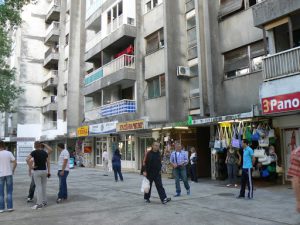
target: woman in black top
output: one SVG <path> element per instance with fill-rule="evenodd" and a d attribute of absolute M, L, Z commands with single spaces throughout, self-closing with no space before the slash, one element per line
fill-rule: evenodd
<path fill-rule="evenodd" d="M 115 178 L 116 183 L 118 180 L 118 175 L 119 173 L 120 180 L 123 181 L 123 178 L 121 170 L 121 155 L 119 149 L 116 149 L 113 156 L 112 160 L 112 164 Z"/>

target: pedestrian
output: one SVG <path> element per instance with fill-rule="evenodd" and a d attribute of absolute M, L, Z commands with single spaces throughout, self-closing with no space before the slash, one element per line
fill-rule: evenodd
<path fill-rule="evenodd" d="M 248 187 L 248 199 L 252 199 L 253 197 L 253 191 L 252 172 L 252 168 L 255 162 L 255 159 L 253 149 L 249 147 L 249 143 L 247 139 L 243 139 L 242 143 L 243 151 L 243 161 L 242 170 L 241 187 L 239 196 L 236 198 L 245 198 L 245 193 L 246 183 Z"/>
<path fill-rule="evenodd" d="M 47 176 L 49 179 L 51 175 L 50 172 L 50 163 L 49 159 L 48 154 L 47 152 L 43 150 L 43 146 L 41 142 L 37 141 L 34 144 L 34 146 L 35 150 L 31 152 L 29 156 L 26 159 L 26 161 L 31 170 L 33 170 L 34 183 L 35 183 L 37 191 L 37 199 L 36 204 L 31 208 L 34 209 L 38 209 L 43 207 L 47 205 L 46 187 L 47 183 Z M 33 158 L 33 162 L 32 164 L 32 160 Z"/>
<path fill-rule="evenodd" d="M 194 147 L 191 147 L 191 154 L 190 158 L 191 168 L 191 181 L 196 183 L 198 182 L 197 175 L 197 155 L 196 151 Z"/>
<path fill-rule="evenodd" d="M 13 177 L 17 164 L 16 160 L 12 153 L 11 152 L 6 150 L 4 142 L 0 141 L 0 213 L 3 213 L 5 209 L 5 197 L 4 190 L 6 185 L 6 207 L 8 212 L 12 212 L 14 210 L 13 207 Z"/>
<path fill-rule="evenodd" d="M 121 170 L 121 155 L 119 149 L 116 149 L 113 155 L 112 160 L 112 165 L 114 173 L 116 183 L 118 180 L 118 174 L 120 179 L 122 182 L 123 180 L 123 178 Z"/>
<path fill-rule="evenodd" d="M 182 147 L 180 143 L 177 142 L 175 145 L 175 151 L 172 152 L 170 159 L 170 161 L 173 167 L 173 173 L 175 180 L 176 189 L 176 193 L 174 196 L 174 197 L 178 197 L 181 195 L 180 178 L 183 180 L 184 184 L 185 187 L 187 191 L 187 195 L 190 195 L 190 188 L 187 177 L 186 166 L 188 163 L 188 158 L 187 154 L 183 151 L 182 152 Z"/>
<path fill-rule="evenodd" d="M 162 166 L 161 159 L 161 155 L 159 149 L 159 143 L 157 142 L 153 142 L 151 150 L 147 152 L 146 156 L 144 161 L 142 171 L 143 169 L 143 175 L 149 180 L 150 184 L 150 188 L 149 192 L 144 194 L 144 199 L 146 203 L 150 203 L 150 201 L 152 186 L 153 180 L 154 182 L 157 190 L 161 201 L 164 205 L 165 204 L 170 201 L 171 201 L 171 198 L 168 198 L 163 187 L 161 175 L 161 170 Z"/>
<path fill-rule="evenodd" d="M 300 146 L 299 146 L 291 152 L 290 165 L 288 172 L 288 176 L 291 176 L 292 178 L 292 186 L 295 194 L 296 200 L 296 209 L 299 214 L 300 212 Z"/>
<path fill-rule="evenodd" d="M 227 185 L 225 186 L 229 187 L 233 185 L 236 187 L 238 186 L 237 183 L 237 179 L 238 165 L 242 164 L 241 163 L 241 156 L 238 150 L 234 149 L 231 144 L 227 150 L 227 155 L 225 161 L 226 165 L 227 163 L 228 181 L 229 181 Z"/>
<path fill-rule="evenodd" d="M 104 168 L 104 176 L 108 176 L 108 164 L 109 162 L 108 153 L 105 149 L 102 155 L 102 159 Z"/>
<path fill-rule="evenodd" d="M 27 201 L 28 202 L 33 202 L 33 199 L 36 185 L 35 187 L 35 185 L 32 171 L 30 167 L 28 167 L 28 173 L 30 178 L 31 176 L 31 182 L 28 194 Z M 44 148 L 42 149 L 48 153 L 49 156 L 53 151 L 53 149 L 48 145 L 44 143 L 41 143 L 41 146 Z M 34 164 L 34 162 L 33 158 L 32 158 L 30 163 Z M 33 166 L 32 164 L 32 168 Z"/>
<path fill-rule="evenodd" d="M 58 143 L 57 146 L 58 150 L 60 153 L 58 161 L 58 172 L 59 184 L 59 188 L 58 197 L 56 201 L 57 203 L 61 203 L 62 201 L 67 200 L 68 196 L 67 183 L 67 178 L 69 174 L 69 165 L 70 155 L 68 151 L 68 150 L 65 149 L 65 145 L 62 143 Z"/>

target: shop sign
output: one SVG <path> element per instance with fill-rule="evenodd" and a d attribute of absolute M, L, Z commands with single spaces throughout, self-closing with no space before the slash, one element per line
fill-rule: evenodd
<path fill-rule="evenodd" d="M 89 126 L 84 126 L 77 128 L 77 136 L 79 137 L 83 137 L 88 136 L 89 132 L 88 134 L 89 130 Z"/>
<path fill-rule="evenodd" d="M 118 133 L 120 131 L 125 131 L 136 130 L 143 129 L 145 128 L 144 124 L 144 120 L 137 120 L 135 121 L 131 121 L 122 123 L 118 123 L 117 125 L 117 129 Z"/>
<path fill-rule="evenodd" d="M 221 122 L 223 121 L 236 120 L 242 119 L 251 118 L 253 117 L 253 113 L 252 111 L 250 112 L 238 114 L 228 115 L 224 116 L 212 117 L 200 119 L 192 120 L 192 125 L 198 125 L 211 124 Z"/>
<path fill-rule="evenodd" d="M 300 110 L 300 91 L 296 93 L 288 94 L 275 96 L 264 98 L 261 99 L 262 109 L 262 113 L 264 114 L 268 114 L 286 112 Z"/>
<path fill-rule="evenodd" d="M 89 127 L 89 134 L 105 134 L 116 133 L 116 129 L 118 121 L 113 121 L 111 122 L 103 123 L 91 125 Z"/>

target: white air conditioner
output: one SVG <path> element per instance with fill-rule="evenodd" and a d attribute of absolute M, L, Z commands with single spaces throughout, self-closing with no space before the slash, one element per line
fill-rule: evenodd
<path fill-rule="evenodd" d="M 178 66 L 177 69 L 177 76 L 180 77 L 190 77 L 190 68 L 188 67 L 182 66 Z"/>

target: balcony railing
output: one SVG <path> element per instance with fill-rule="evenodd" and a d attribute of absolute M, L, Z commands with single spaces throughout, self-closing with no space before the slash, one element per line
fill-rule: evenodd
<path fill-rule="evenodd" d="M 118 115 L 126 113 L 135 113 L 136 111 L 136 101 L 134 100 L 129 100 L 125 99 L 125 100 L 118 101 L 107 105 L 101 106 L 101 115 L 102 117 L 106 117 L 111 116 Z"/>
<path fill-rule="evenodd" d="M 45 122 L 43 125 L 42 129 L 45 130 L 52 130 L 57 129 L 57 121 L 47 121 L 49 122 Z"/>
<path fill-rule="evenodd" d="M 85 121 L 91 121 L 96 120 L 101 118 L 101 107 L 96 107 L 98 108 L 93 108 L 95 109 L 85 111 Z"/>
<path fill-rule="evenodd" d="M 118 71 L 124 68 L 130 68 L 134 69 L 135 67 L 135 56 L 133 55 L 127 55 L 125 54 L 113 60 L 107 64 L 103 66 L 103 72 L 104 76 L 106 76 L 113 73 Z"/>
<path fill-rule="evenodd" d="M 51 32 L 55 30 L 59 30 L 59 22 L 53 21 L 49 26 L 46 31 L 46 35 L 47 37 L 50 33 Z"/>
<path fill-rule="evenodd" d="M 121 15 L 114 19 L 107 25 L 107 35 L 108 35 L 119 28 L 120 27 L 125 24 L 133 26 L 135 26 L 135 22 L 134 18 L 127 17 L 127 21 L 124 21 L 123 14 L 121 14 Z"/>
<path fill-rule="evenodd" d="M 43 104 L 44 106 L 48 105 L 52 103 L 56 103 L 56 97 L 58 96 L 53 96 L 55 95 L 51 96 L 50 96 L 46 98 L 43 100 Z"/>
<path fill-rule="evenodd" d="M 56 70 L 54 70 L 50 72 L 48 78 L 44 83 L 42 86 L 43 90 L 44 90 L 52 86 L 57 86 L 58 82 L 58 76 L 57 78 L 58 71 Z"/>
<path fill-rule="evenodd" d="M 277 79 L 278 78 L 292 75 L 300 73 L 300 47 L 298 47 L 272 55 L 263 58 L 263 71 L 264 79 L 267 80 Z"/>
<path fill-rule="evenodd" d="M 92 48 L 98 43 L 102 40 L 102 34 L 100 30 L 93 38 L 86 43 L 86 52 L 90 50 Z"/>
<path fill-rule="evenodd" d="M 51 10 L 55 8 L 60 7 L 60 0 L 52 0 L 52 2 L 51 2 L 47 11 L 49 14 Z"/>
<path fill-rule="evenodd" d="M 54 48 L 55 47 L 51 47 L 46 51 L 45 55 L 45 59 L 52 54 L 58 54 L 58 49 Z"/>
<path fill-rule="evenodd" d="M 103 77 L 103 71 L 102 67 L 98 69 L 87 75 L 84 80 L 85 86 L 86 86 Z"/>

